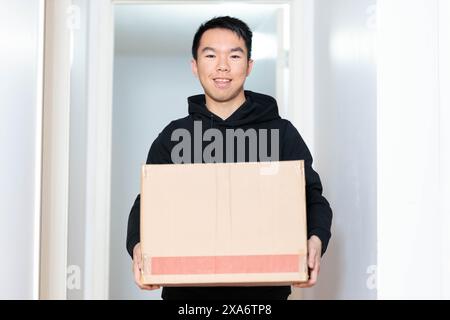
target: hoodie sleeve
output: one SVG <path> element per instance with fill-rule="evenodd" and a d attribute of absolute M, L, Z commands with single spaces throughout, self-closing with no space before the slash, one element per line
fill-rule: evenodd
<path fill-rule="evenodd" d="M 133 259 L 133 249 L 136 244 L 140 242 L 140 193 L 136 199 L 131 209 L 128 220 L 126 247 L 129 254 Z M 147 159 L 146 164 L 164 164 L 171 163 L 170 153 L 168 148 L 165 142 L 171 139 L 168 135 L 167 130 L 163 130 L 158 136 L 152 144 L 149 151 Z"/>
<path fill-rule="evenodd" d="M 281 153 L 281 159 L 286 161 L 291 160 L 304 160 L 305 168 L 306 191 L 307 223 L 308 239 L 313 235 L 317 236 L 321 239 L 322 245 L 322 256 L 327 248 L 331 233 L 332 211 L 328 202 L 322 194 L 322 185 L 318 173 L 313 170 L 312 165 L 313 160 L 309 150 L 296 128 L 288 121 L 285 131 L 284 136 Z"/>

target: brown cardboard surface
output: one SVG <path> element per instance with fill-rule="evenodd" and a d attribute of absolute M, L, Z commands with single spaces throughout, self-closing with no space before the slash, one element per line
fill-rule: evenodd
<path fill-rule="evenodd" d="M 199 285 L 284 285 L 308 280 L 306 259 L 307 244 L 304 166 L 302 161 L 283 161 L 279 162 L 228 163 L 212 164 L 143 165 L 141 177 L 141 247 L 144 261 L 143 282 L 147 284 L 158 284 L 166 286 Z"/>

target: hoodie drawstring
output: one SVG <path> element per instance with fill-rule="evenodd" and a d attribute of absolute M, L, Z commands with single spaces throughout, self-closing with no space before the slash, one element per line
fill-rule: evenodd
<path fill-rule="evenodd" d="M 213 128 L 213 115 L 212 114 L 210 115 L 211 119 L 211 128 Z"/>

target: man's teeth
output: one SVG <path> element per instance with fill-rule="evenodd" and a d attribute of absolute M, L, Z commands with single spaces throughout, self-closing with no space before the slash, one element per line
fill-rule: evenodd
<path fill-rule="evenodd" d="M 220 82 L 229 82 L 232 80 L 226 79 L 216 79 L 213 81 Z"/>

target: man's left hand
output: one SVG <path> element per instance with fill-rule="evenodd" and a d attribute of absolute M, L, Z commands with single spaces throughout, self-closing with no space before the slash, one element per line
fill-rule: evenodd
<path fill-rule="evenodd" d="M 309 238 L 307 245 L 308 247 L 308 257 L 309 279 L 307 282 L 298 283 L 294 283 L 293 286 L 299 288 L 308 288 L 312 287 L 316 284 L 320 268 L 321 255 L 322 245 L 321 240 L 316 236 L 314 235 Z"/>

